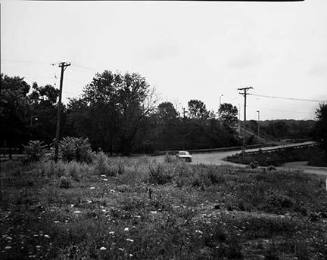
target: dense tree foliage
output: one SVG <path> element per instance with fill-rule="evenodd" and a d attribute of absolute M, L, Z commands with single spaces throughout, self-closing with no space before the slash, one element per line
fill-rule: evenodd
<path fill-rule="evenodd" d="M 70 124 L 75 127 L 76 135 L 88 136 L 93 146 L 97 148 L 101 147 L 102 149 L 111 153 L 119 151 L 125 154 L 129 154 L 138 140 L 136 138 L 142 130 L 146 120 L 154 109 L 153 95 L 151 88 L 144 78 L 137 74 L 133 74 L 127 73 L 123 75 L 118 73 L 116 74 L 109 71 L 105 71 L 101 74 L 96 74 L 91 83 L 86 86 L 81 99 L 73 99 L 68 106 L 69 111 L 68 115 Z"/>
<path fill-rule="evenodd" d="M 50 85 L 43 86 L 39 87 L 35 82 L 32 87 L 33 91 L 28 95 L 29 100 L 30 114 L 30 131 L 31 139 L 39 139 L 44 141 L 49 144 L 53 139 L 55 135 L 56 127 L 57 106 L 56 105 L 57 99 L 59 95 L 59 90 Z"/>
<path fill-rule="evenodd" d="M 219 117 L 223 122 L 226 126 L 234 126 L 238 121 L 237 114 L 238 116 L 238 111 L 237 107 L 229 103 L 224 103 L 222 104 L 221 104 L 218 111 Z"/>
<path fill-rule="evenodd" d="M 202 120 L 208 119 L 209 115 L 208 109 L 207 111 L 205 104 L 202 101 L 198 100 L 191 100 L 188 102 L 189 116 L 190 118 L 197 119 L 204 119 Z"/>
<path fill-rule="evenodd" d="M 317 120 L 315 127 L 315 136 L 318 142 L 320 142 L 322 147 L 326 154 L 327 154 L 327 104 L 320 104 L 319 108 L 316 110 L 316 114 Z"/>
<path fill-rule="evenodd" d="M 11 147 L 16 146 L 27 141 L 29 137 L 28 135 L 29 119 L 29 103 L 27 95 L 31 87 L 25 82 L 23 78 L 17 77 L 11 77 L 1 74 L 1 88 L 0 111 L 0 136 L 2 145 Z"/>
<path fill-rule="evenodd" d="M 50 143 L 53 139 L 55 135 L 56 119 L 56 101 L 59 93 L 60 92 L 51 85 L 39 86 L 35 83 L 33 84 L 32 88 L 25 82 L 23 78 L 17 77 L 11 77 L 1 74 L 1 93 L 0 120 L 1 128 L 0 132 L 1 140 L 0 142 L 2 147 L 20 147 L 29 140 L 41 140 Z M 63 125 L 65 120 L 63 119 Z"/>
<path fill-rule="evenodd" d="M 161 150 L 194 149 L 214 148 L 218 147 L 240 145 L 240 137 L 235 126 L 237 119 L 237 108 L 231 104 L 225 103 L 221 105 L 217 116 L 213 111 L 208 111 L 203 101 L 193 99 L 188 102 L 188 110 L 182 117 L 171 102 L 155 103 L 155 96 L 152 88 L 141 75 L 134 73 L 114 73 L 109 70 L 95 75 L 91 82 L 85 86 L 83 93 L 80 97 L 71 99 L 62 112 L 61 137 L 67 136 L 88 138 L 94 150 L 101 149 L 112 154 L 149 153 Z M 1 74 L 0 123 L 1 147 L 21 147 L 30 140 L 40 140 L 50 145 L 55 136 L 57 103 L 59 90 L 50 85 L 40 86 L 35 83 L 31 87 L 21 77 L 10 77 Z M 271 121 L 260 121 L 260 135 L 266 139 L 307 138 L 311 136 L 312 128 L 314 121 L 282 120 L 273 120 Z M 326 106 L 321 106 L 317 114 L 318 120 L 316 132 L 321 140 L 327 140 L 323 134 L 327 132 L 325 127 Z M 256 133 L 258 123 L 251 119 L 246 126 L 249 132 Z M 248 143 L 255 142 L 252 138 Z"/>

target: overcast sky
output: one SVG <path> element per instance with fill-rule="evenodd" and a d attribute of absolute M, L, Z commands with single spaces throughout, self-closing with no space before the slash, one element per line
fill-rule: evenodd
<path fill-rule="evenodd" d="M 20 2 L 1 1 L 1 71 L 7 75 L 24 77 L 28 83 L 53 84 L 59 85 L 60 68 L 49 64 L 64 61 L 73 63 L 65 72 L 63 97 L 66 102 L 69 97 L 75 97 L 82 93 L 83 87 L 91 81 L 96 72 L 102 72 L 106 69 L 116 72 L 136 72 L 146 77 L 148 81 L 157 91 L 162 101 L 171 101 L 180 110 L 187 105 L 189 99 L 200 99 L 206 104 L 208 109 L 217 111 L 220 97 L 222 102 L 229 102 L 241 107 L 243 112 L 243 98 L 238 93 L 237 88 L 252 86 L 250 93 L 262 95 L 304 99 L 327 100 L 327 0 L 307 0 L 303 2 L 276 3 L 224 2 L 69 2 Z M 248 96 L 248 105 L 247 118 L 256 119 L 257 115 L 256 111 L 260 110 L 261 119 L 312 119 L 319 103 L 252 96 Z"/>

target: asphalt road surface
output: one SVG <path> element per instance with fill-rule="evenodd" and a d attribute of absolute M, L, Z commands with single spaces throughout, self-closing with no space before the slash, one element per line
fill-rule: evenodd
<path fill-rule="evenodd" d="M 196 164 L 229 165 L 241 167 L 245 167 L 247 165 L 240 164 L 224 161 L 224 158 L 241 152 L 241 150 L 235 150 L 233 151 L 221 151 L 217 152 L 199 153 L 192 154 L 192 164 Z M 306 166 L 304 162 L 291 162 L 293 163 L 288 163 L 276 168 L 283 170 L 295 171 L 298 170 L 303 170 L 303 172 L 312 174 L 327 175 L 327 167 L 316 167 Z M 277 146 L 249 149 L 247 149 L 246 152 L 258 151 L 260 149 L 264 151 L 277 149 L 282 148 L 313 144 L 315 142 L 305 142 L 301 143 L 297 143 Z M 156 156 L 155 159 L 159 162 L 164 162 L 164 156 Z"/>

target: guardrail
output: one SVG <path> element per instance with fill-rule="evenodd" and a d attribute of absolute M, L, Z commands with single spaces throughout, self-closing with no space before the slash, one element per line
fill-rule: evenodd
<path fill-rule="evenodd" d="M 275 147 L 277 148 L 272 147 L 271 149 L 262 150 L 260 149 L 256 151 L 246 151 L 246 155 L 255 155 L 261 153 L 272 153 L 280 151 L 291 150 L 301 149 L 311 147 L 313 147 L 317 145 L 317 143 L 310 143 L 310 144 L 292 145 L 285 145 L 285 147 Z"/>

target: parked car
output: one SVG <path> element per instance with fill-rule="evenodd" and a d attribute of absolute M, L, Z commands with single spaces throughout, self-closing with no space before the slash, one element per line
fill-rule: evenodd
<path fill-rule="evenodd" d="M 178 154 L 177 152 L 176 157 L 180 159 L 185 161 L 186 162 L 192 162 L 192 155 L 187 151 L 178 151 Z"/>

